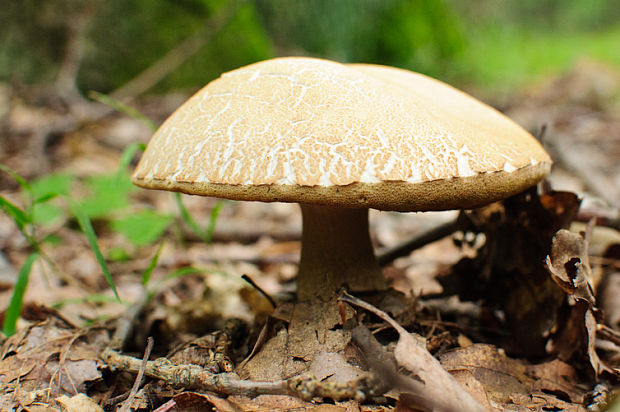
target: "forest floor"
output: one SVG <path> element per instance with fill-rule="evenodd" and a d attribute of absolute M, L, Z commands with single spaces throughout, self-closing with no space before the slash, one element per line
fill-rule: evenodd
<path fill-rule="evenodd" d="M 367 315 L 365 323 L 375 337 L 347 342 L 375 381 L 392 382 L 378 363 L 387 356 L 399 381 L 374 394 L 372 383 L 335 381 L 324 360 L 314 362 L 313 375 L 302 382 L 289 379 L 257 396 L 260 381 L 250 388 L 238 383 L 233 372 L 256 346 L 290 322 L 282 309 L 276 312 L 263 292 L 283 307 L 290 305 L 300 247 L 301 216 L 297 205 L 238 202 L 187 196 L 179 198 L 169 193 L 132 188 L 127 173 L 140 155 L 135 153 L 127 170 L 120 166 L 127 147 L 148 140 L 152 131 L 142 122 L 94 102 L 74 101 L 69 104 L 49 90 L 0 86 L 0 162 L 31 184 L 21 184 L 9 173 L 0 174 L 0 196 L 32 215 L 24 227 L 40 248 L 30 275 L 15 335 L 0 338 L 0 410 L 143 410 L 304 410 L 325 411 L 416 410 L 419 381 L 410 378 L 415 357 L 400 345 L 413 335 L 397 331 L 378 317 Z M 556 163 L 547 183 L 534 191 L 462 215 L 454 232 L 397 258 L 385 260 L 384 272 L 399 298 L 373 302 L 407 330 L 422 336 L 427 349 L 486 410 L 603 410 L 614 395 L 620 363 L 620 72 L 595 62 L 579 62 L 572 71 L 496 101 L 486 99 L 541 139 Z M 379 257 L 395 246 L 457 219 L 459 212 L 401 213 L 370 211 L 371 234 Z M 4 204 L 0 219 L 0 309 L 8 308 L 33 248 Z M 76 202 L 90 219 L 120 300 L 116 298 L 70 205 Z M 135 107 L 158 124 L 189 96 L 171 95 L 140 100 Z M 179 380 L 179 374 L 195 371 L 186 365 L 195 364 L 208 373 L 191 382 Z M 146 352 L 151 360 L 166 356 L 170 374 L 160 365 L 141 361 Z M 137 370 L 147 375 L 133 387 Z M 368 313 L 352 304 L 347 310 Z M 216 222 L 213 233 L 208 230 L 210 220 Z"/>

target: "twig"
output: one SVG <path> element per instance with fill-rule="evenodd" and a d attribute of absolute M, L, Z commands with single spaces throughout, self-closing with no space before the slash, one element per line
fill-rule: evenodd
<path fill-rule="evenodd" d="M 120 412 L 129 412 L 140 387 L 142 384 L 144 373 L 145 368 L 151 353 L 154 344 L 154 340 L 151 336 L 147 340 L 147 344 L 144 353 L 141 365 L 131 390 L 129 396 L 120 408 Z"/>
<path fill-rule="evenodd" d="M 606 325 L 602 324 L 597 324 L 596 329 L 597 338 L 609 341 L 615 344 L 620 346 L 620 332 L 613 329 Z"/>
<path fill-rule="evenodd" d="M 174 387 L 209 391 L 227 395 L 239 395 L 253 397 L 264 394 L 297 396 L 305 400 L 310 400 L 315 397 L 326 397 L 338 401 L 353 399 L 360 402 L 366 399 L 369 392 L 367 382 L 369 376 L 344 384 L 340 384 L 319 380 L 311 374 L 303 374 L 288 379 L 271 382 L 261 381 L 242 380 L 234 373 L 213 374 L 196 365 L 174 365 L 166 358 L 160 358 L 152 361 L 148 361 L 143 369 L 146 376 L 164 381 Z M 142 361 L 133 357 L 121 354 L 109 348 L 102 353 L 102 360 L 107 363 L 110 368 L 134 373 L 138 373 L 142 366 Z"/>
<path fill-rule="evenodd" d="M 422 233 L 408 241 L 391 249 L 378 254 L 377 259 L 381 266 L 385 266 L 400 257 L 406 256 L 413 251 L 450 235 L 459 229 L 461 224 L 460 219 L 457 218 L 457 220 L 440 225 L 434 228 Z"/>
<path fill-rule="evenodd" d="M 121 317 L 117 319 L 116 324 L 115 332 L 110 342 L 109 347 L 115 350 L 120 350 L 125 346 L 126 342 L 132 331 L 137 319 L 143 311 L 148 301 L 148 295 L 145 291 L 136 302 L 129 307 L 125 313 Z"/>
<path fill-rule="evenodd" d="M 253 287 L 267 299 L 274 309 L 277 307 L 277 304 L 271 296 L 269 295 L 252 280 L 247 274 L 244 274 L 240 277 L 248 283 Z"/>

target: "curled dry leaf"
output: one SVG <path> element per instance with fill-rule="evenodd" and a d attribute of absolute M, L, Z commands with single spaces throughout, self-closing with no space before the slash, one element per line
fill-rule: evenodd
<path fill-rule="evenodd" d="M 553 235 L 560 229 L 566 227 L 576 214 L 580 201 L 575 194 L 567 192 L 551 192 L 541 195 L 533 188 L 504 201 L 466 212 L 471 225 L 466 229 L 475 234 L 484 234 L 484 244 L 480 246 L 475 257 L 463 259 L 453 267 L 451 275 L 438 278 L 444 288 L 444 295 L 458 295 L 462 301 L 482 301 L 483 307 L 501 311 L 503 324 L 507 332 L 499 345 L 511 353 L 526 357 L 543 357 L 547 355 L 545 348 L 549 333 L 556 325 L 565 301 L 565 294 L 557 287 L 542 263 L 548 255 Z M 491 322 L 490 327 L 495 327 Z"/>
<path fill-rule="evenodd" d="M 592 305 L 595 303 L 594 294 L 591 284 L 591 280 L 592 272 L 589 264 L 588 251 L 588 236 L 583 236 L 561 228 L 553 237 L 551 250 L 546 259 L 547 267 L 553 279 L 563 291 L 577 299 L 585 300 Z"/>
<path fill-rule="evenodd" d="M 596 377 L 602 372 L 606 372 L 617 375 L 619 372 L 607 366 L 599 357 L 595 349 L 597 325 L 595 299 L 591 279 L 592 272 L 589 264 L 588 251 L 589 235 L 592 231 L 589 225 L 584 235 L 578 234 L 562 229 L 557 232 L 553 239 L 550 253 L 546 260 L 547 268 L 552 278 L 561 289 L 573 299 L 566 322 L 560 325 L 557 331 L 551 339 L 548 346 L 549 350 L 556 353 L 561 359 L 568 360 L 577 353 L 582 352 L 588 358 Z"/>
<path fill-rule="evenodd" d="M 487 411 L 480 403 L 458 383 L 456 379 L 445 370 L 436 358 L 431 355 L 426 348 L 425 340 L 418 335 L 410 333 L 395 321 L 386 313 L 367 303 L 345 293 L 340 299 L 346 302 L 365 309 L 380 317 L 398 332 L 399 338 L 394 351 L 394 357 L 398 365 L 412 374 L 416 379 L 411 378 L 403 375 L 396 377 L 396 384 L 402 392 L 403 387 L 411 390 L 411 392 L 405 392 L 402 401 L 406 398 L 412 399 L 417 405 L 422 406 L 427 410 L 438 411 Z M 408 385 L 402 385 L 405 380 Z"/>
<path fill-rule="evenodd" d="M 510 358 L 502 351 L 491 345 L 483 344 L 475 344 L 465 348 L 459 348 L 445 353 L 440 356 L 441 364 L 461 382 L 471 388 L 479 388 L 474 394 L 479 400 L 483 394 L 488 397 L 488 402 L 500 410 L 563 410 L 568 406 L 581 403 L 584 393 L 579 387 L 579 382 L 577 374 L 571 366 L 558 360 L 535 365 L 531 365 L 524 361 Z"/>

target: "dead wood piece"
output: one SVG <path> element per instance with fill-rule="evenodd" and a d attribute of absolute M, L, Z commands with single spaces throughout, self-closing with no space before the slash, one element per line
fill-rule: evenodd
<path fill-rule="evenodd" d="M 217 335 L 215 344 L 213 360 L 207 364 L 207 368 L 208 368 L 216 373 L 222 372 L 231 373 L 234 369 L 234 364 L 230 358 L 233 351 L 234 342 L 239 334 L 244 328 L 243 322 L 237 319 L 232 319 L 227 321 L 226 325 Z"/>
<path fill-rule="evenodd" d="M 315 397 L 324 397 L 339 401 L 351 399 L 361 402 L 369 397 L 369 376 L 365 376 L 358 380 L 344 384 L 322 381 L 310 374 L 303 374 L 288 379 L 271 382 L 261 381 L 242 380 L 234 373 L 213 374 L 196 365 L 175 365 L 165 358 L 160 358 L 152 361 L 147 361 L 143 369 L 146 376 L 163 380 L 168 384 L 174 387 L 182 387 L 187 389 L 204 390 L 226 395 L 238 395 L 250 397 L 267 394 L 272 395 L 287 395 L 296 396 L 306 400 L 310 400 Z M 102 352 L 102 360 L 107 363 L 110 368 L 138 374 L 142 367 L 142 360 L 122 354 L 109 348 Z"/>
<path fill-rule="evenodd" d="M 124 315 L 117 319 L 116 324 L 115 332 L 110 342 L 109 347 L 115 350 L 121 350 L 124 346 L 132 331 L 133 331 L 133 327 L 136 323 L 137 319 L 144 310 L 145 307 L 148 302 L 148 293 L 143 293 L 143 294 L 124 314 Z"/>
<path fill-rule="evenodd" d="M 424 339 L 407 331 L 386 313 L 359 299 L 345 293 L 340 298 L 340 300 L 367 310 L 379 317 L 392 326 L 399 334 L 399 339 L 394 352 L 394 356 L 398 365 L 405 368 L 420 380 L 421 384 L 410 378 L 403 375 L 400 379 L 407 379 L 408 383 L 405 387 L 407 396 L 424 405 L 428 410 L 437 411 L 487 411 L 484 407 L 477 401 L 442 367 L 438 360 L 431 355 L 426 348 Z"/>
<path fill-rule="evenodd" d="M 120 408 L 120 412 L 129 412 L 131 409 L 134 400 L 143 381 L 144 371 L 152 350 L 154 343 L 153 337 L 148 337 L 147 343 L 142 360 L 141 365 L 131 390 L 127 399 Z"/>

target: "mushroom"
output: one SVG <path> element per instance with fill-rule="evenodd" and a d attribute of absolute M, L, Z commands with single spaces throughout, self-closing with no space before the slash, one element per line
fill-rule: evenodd
<path fill-rule="evenodd" d="M 296 57 L 267 60 L 226 73 L 200 90 L 167 119 L 153 137 L 132 177 L 134 183 L 142 187 L 239 200 L 300 203 L 303 217 L 302 249 L 297 280 L 299 301 L 329 300 L 343 285 L 353 292 L 386 289 L 386 282 L 375 259 L 368 231 L 368 208 L 397 211 L 422 211 L 473 208 L 516 194 L 537 183 L 550 171 L 552 161 L 539 143 L 526 131 L 499 112 L 442 82 L 406 70 L 367 64 L 346 65 L 321 59 Z"/>

